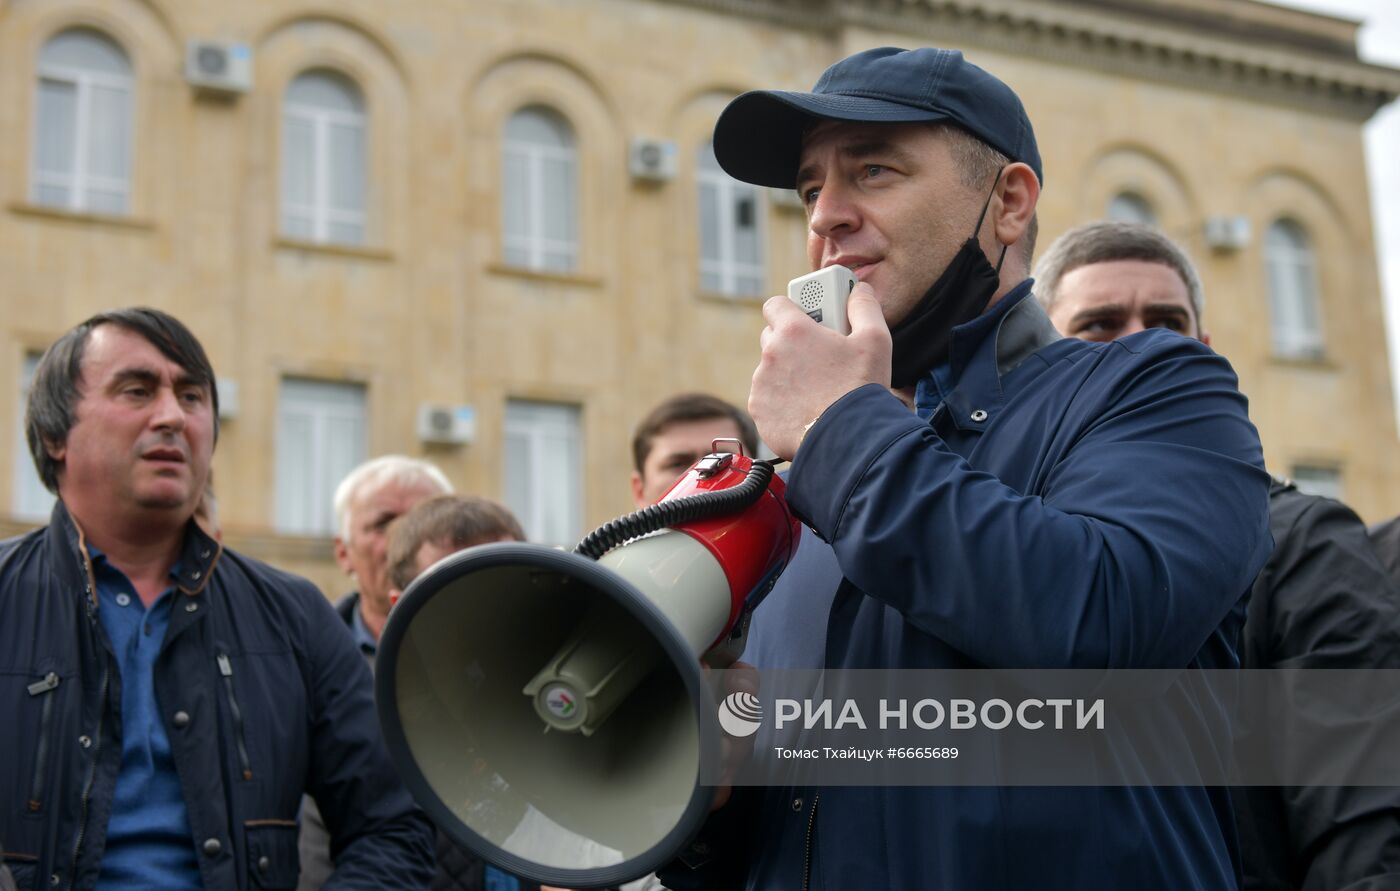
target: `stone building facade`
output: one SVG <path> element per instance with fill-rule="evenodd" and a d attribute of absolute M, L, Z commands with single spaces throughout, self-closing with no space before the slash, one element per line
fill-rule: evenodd
<path fill-rule="evenodd" d="M 1202 269 L 1213 342 L 1237 367 L 1272 468 L 1338 491 L 1369 520 L 1400 512 L 1400 468 L 1362 146 L 1362 123 L 1400 92 L 1400 72 L 1357 61 L 1355 23 L 1244 0 L 626 0 L 247 0 L 0 0 L 0 418 L 17 425 L 27 369 L 55 335 L 102 307 L 148 303 L 184 318 L 209 347 L 228 404 L 215 465 L 227 541 L 339 591 L 346 585 L 330 561 L 330 492 L 341 470 L 366 456 L 398 451 L 436 460 L 461 489 L 508 499 L 538 538 L 562 543 L 628 508 L 629 431 L 651 404 L 680 389 L 706 389 L 742 404 L 756 359 L 761 300 L 805 270 L 803 213 L 788 196 L 743 188 L 714 171 L 705 146 L 717 113 L 737 92 L 762 87 L 808 88 L 831 61 L 868 46 L 955 45 L 1017 89 L 1036 124 L 1047 177 L 1040 210 L 1042 244 L 1076 223 L 1110 214 L 1149 217 L 1189 248 Z M 0 532 L 18 531 L 44 511 L 16 431 L 0 438 Z"/>

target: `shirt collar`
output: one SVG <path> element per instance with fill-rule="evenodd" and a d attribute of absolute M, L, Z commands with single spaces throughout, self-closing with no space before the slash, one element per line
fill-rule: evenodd
<path fill-rule="evenodd" d="M 948 404 L 953 422 L 961 429 L 985 429 L 1000 407 L 1003 398 L 1001 379 L 1046 345 L 1062 338 L 1031 294 L 1033 280 L 1027 279 L 1011 290 L 990 309 L 972 320 L 954 328 L 950 340 L 949 361 L 930 370 L 916 386 L 915 407 L 921 417 L 929 418 L 940 404 Z"/>
<path fill-rule="evenodd" d="M 91 562 L 99 591 L 117 592 L 113 585 L 130 584 L 130 580 L 125 573 L 109 560 L 104 552 L 91 543 L 84 543 Z M 167 574 L 171 584 L 160 595 L 161 599 L 171 592 L 179 580 L 181 564 L 178 560 Z"/>
<path fill-rule="evenodd" d="M 373 656 L 377 650 L 377 641 L 364 622 L 360 608 L 363 595 L 361 594 L 357 599 L 352 609 L 352 621 L 351 625 L 352 635 L 362 652 Z"/>
<path fill-rule="evenodd" d="M 187 596 L 196 596 L 202 593 L 208 584 L 223 553 L 222 544 L 206 533 L 192 518 L 186 524 L 181 550 L 172 569 L 172 577 L 177 588 Z M 99 556 L 110 568 L 110 563 L 102 552 L 87 541 L 83 532 L 60 499 L 56 503 L 50 524 L 50 534 L 68 542 L 74 549 L 75 556 L 86 554 L 93 562 Z M 88 591 L 93 598 L 92 605 L 96 605 L 96 591 Z"/>

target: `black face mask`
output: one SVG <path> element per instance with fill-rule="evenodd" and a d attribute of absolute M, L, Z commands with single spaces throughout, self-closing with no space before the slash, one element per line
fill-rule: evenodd
<path fill-rule="evenodd" d="M 999 172 L 972 234 L 963 244 L 948 266 L 907 317 L 893 329 L 892 386 L 897 389 L 914 385 L 926 372 L 947 360 L 952 329 L 979 316 L 999 286 L 999 271 L 1007 249 L 1004 244 L 996 268 L 992 266 L 980 247 L 978 235 L 1000 176 Z"/>

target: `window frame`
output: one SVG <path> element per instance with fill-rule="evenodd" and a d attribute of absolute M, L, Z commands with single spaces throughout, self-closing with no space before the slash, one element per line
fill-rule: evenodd
<path fill-rule="evenodd" d="M 1155 204 L 1140 192 L 1130 188 L 1115 190 L 1104 209 L 1104 219 L 1112 221 L 1131 223 L 1156 227 L 1160 224 Z M 1121 215 L 1115 216 L 1113 212 L 1116 206 L 1132 206 L 1132 217 L 1128 218 Z"/>
<path fill-rule="evenodd" d="M 34 205 L 59 209 L 77 213 L 95 213 L 119 216 L 130 215 L 136 132 L 136 77 L 130 55 L 121 44 L 104 31 L 82 26 L 57 30 L 41 45 L 34 69 L 32 138 L 30 143 L 29 198 Z M 124 179 L 91 173 L 90 139 L 92 124 L 92 93 L 98 87 L 124 91 L 126 99 L 128 123 L 124 148 L 127 162 Z M 74 90 L 73 157 L 71 173 L 57 173 L 41 169 L 39 148 L 43 98 L 43 85 L 45 81 L 72 85 Z M 128 74 L 120 75 L 43 61 L 43 52 L 53 41 L 70 32 L 85 32 L 100 41 L 106 41 L 116 48 L 127 66 Z M 89 204 L 88 193 L 93 190 L 120 194 L 122 206 L 120 210 L 96 210 Z M 68 200 L 62 205 L 42 200 L 40 190 L 43 185 L 68 189 Z"/>
<path fill-rule="evenodd" d="M 1284 215 L 1273 219 L 1266 228 L 1262 242 L 1266 289 L 1270 318 L 1270 343 L 1272 353 L 1277 357 L 1294 360 L 1315 361 L 1324 359 L 1326 351 L 1318 256 L 1313 239 L 1306 228 L 1294 218 Z M 1285 272 L 1289 275 L 1287 287 L 1292 293 L 1282 293 L 1276 276 Z M 1310 311 L 1314 324 L 1309 328 L 1303 321 Z M 1283 233 L 1284 245 L 1274 238 L 1276 232 Z"/>
<path fill-rule="evenodd" d="M 764 212 L 767 206 L 764 189 L 732 178 L 715 161 L 713 166 L 705 163 L 707 157 L 714 158 L 712 143 L 705 141 L 696 154 L 696 214 L 698 238 L 698 282 L 701 292 L 733 297 L 762 295 L 767 274 Z M 746 193 L 752 198 L 754 209 L 754 233 L 758 261 L 751 262 L 737 260 L 737 225 L 734 220 L 740 198 Z M 712 258 L 705 255 L 705 222 L 703 216 L 704 193 L 707 188 L 714 190 L 717 211 L 715 241 L 720 257 Z M 740 280 L 751 277 L 758 285 L 751 289 L 740 286 Z M 707 276 L 713 276 L 718 282 L 718 288 L 707 285 Z"/>
<path fill-rule="evenodd" d="M 33 378 L 43 351 L 25 349 L 22 353 L 19 368 L 17 413 L 14 461 L 11 472 L 12 486 L 10 513 L 14 518 L 24 521 L 47 521 L 57 498 L 43 485 L 29 449 L 25 424 L 28 397 L 33 385 Z"/>
<path fill-rule="evenodd" d="M 580 245 L 580 154 L 577 130 L 566 116 L 549 106 L 533 104 L 518 108 L 507 117 L 501 139 L 501 254 L 504 265 L 544 273 L 573 274 L 579 271 Z M 544 166 L 552 160 L 567 164 L 573 235 L 571 241 L 553 238 L 545 235 L 545 222 L 550 211 L 547 205 Z M 538 114 L 556 126 L 567 145 L 550 145 L 514 138 L 509 135 L 510 123 L 523 114 Z M 525 193 L 524 234 L 512 233 L 507 224 L 508 190 L 513 186 L 505 170 L 513 155 L 523 162 L 525 170 L 523 186 Z M 562 255 L 565 259 L 562 269 L 549 265 L 546 258 L 552 254 Z M 512 257 L 513 251 L 525 255 L 522 263 Z"/>
<path fill-rule="evenodd" d="M 501 472 L 503 499 L 520 520 L 527 534 L 527 540 L 548 545 L 574 546 L 583 533 L 585 483 L 583 406 L 575 403 L 555 402 L 513 398 L 506 401 L 502 427 L 502 440 L 505 447 Z M 564 541 L 548 540 L 547 525 L 543 518 L 552 506 L 546 496 L 552 488 L 540 482 L 544 477 L 538 467 L 551 462 L 544 443 L 551 433 L 566 433 L 565 441 L 572 446 L 572 458 L 567 469 L 568 489 L 562 496 L 565 506 L 573 514 L 566 519 Z M 512 460 L 522 458 L 521 452 L 509 446 L 511 436 L 523 435 L 528 441 L 524 478 L 532 481 L 524 503 L 516 502 L 510 489 L 510 467 Z"/>
<path fill-rule="evenodd" d="M 1325 462 L 1298 462 L 1291 465 L 1290 478 L 1301 493 L 1343 501 L 1345 493 L 1345 481 L 1341 464 Z"/>
<path fill-rule="evenodd" d="M 288 81 L 281 98 L 281 144 L 279 150 L 279 233 L 285 238 L 302 239 L 321 244 L 361 246 L 368 244 L 369 214 L 370 116 L 364 91 L 354 79 L 336 69 L 310 68 L 299 72 Z M 353 211 L 332 206 L 330 133 L 335 126 L 352 126 L 358 129 L 362 149 L 361 186 L 363 210 Z M 311 204 L 295 203 L 288 197 L 285 178 L 288 170 L 287 134 L 289 117 L 309 125 L 311 129 Z M 349 89 L 351 97 L 365 110 L 348 111 L 309 104 L 290 99 L 288 94 L 297 80 L 308 75 L 322 75 Z M 288 232 L 287 219 L 290 215 L 309 220 L 311 232 L 308 237 Z M 331 236 L 332 225 L 359 226 L 359 239 L 352 241 Z"/>
<path fill-rule="evenodd" d="M 277 401 L 273 451 L 274 469 L 273 527 L 279 534 L 327 537 L 337 535 L 333 505 L 335 490 L 343 476 L 368 458 L 370 434 L 369 387 L 362 382 L 350 380 L 329 380 L 283 373 L 277 377 Z M 310 505 L 309 523 L 288 522 L 284 516 L 284 481 L 284 474 L 290 473 L 282 441 L 287 417 L 289 384 L 292 389 L 304 386 L 306 392 L 319 387 L 323 393 L 337 392 L 347 398 L 339 402 L 327 399 L 311 400 L 298 393 L 293 405 L 302 412 L 311 415 L 313 423 L 309 455 L 329 455 L 325 445 L 330 435 L 327 428 L 329 420 L 355 420 L 360 424 L 358 447 L 345 468 L 326 468 L 328 472 L 311 474 L 311 493 L 306 503 Z M 313 461 L 314 467 L 318 469 L 324 464 Z M 347 409 L 354 402 L 354 412 Z M 356 399 L 348 398 L 353 392 Z"/>

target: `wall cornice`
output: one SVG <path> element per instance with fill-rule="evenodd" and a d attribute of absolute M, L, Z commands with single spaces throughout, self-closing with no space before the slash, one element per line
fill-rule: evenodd
<path fill-rule="evenodd" d="M 1355 55 L 1353 22 L 1273 7 L 1250 0 L 1201 0 L 1175 5 L 1153 0 L 773 0 L 669 0 L 678 3 L 826 36 L 836 45 L 853 31 L 894 32 L 926 37 L 943 45 L 975 46 L 1144 79 L 1290 105 L 1313 112 L 1362 121 L 1400 94 L 1400 70 L 1362 62 Z"/>

